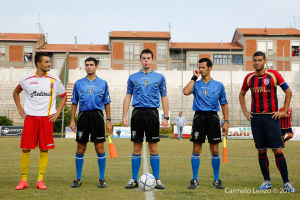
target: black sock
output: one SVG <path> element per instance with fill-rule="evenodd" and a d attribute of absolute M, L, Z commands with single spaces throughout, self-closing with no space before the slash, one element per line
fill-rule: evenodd
<path fill-rule="evenodd" d="M 270 181 L 269 170 L 269 163 L 268 158 L 266 153 L 261 153 L 263 154 L 259 154 L 259 162 L 262 174 L 263 174 L 264 178 L 264 180 L 266 180 Z"/>
<path fill-rule="evenodd" d="M 275 153 L 275 158 L 276 164 L 280 172 L 284 183 L 289 182 L 288 176 L 288 172 L 287 167 L 286 160 L 283 154 L 282 152 L 282 154 L 278 154 L 276 155 Z"/>

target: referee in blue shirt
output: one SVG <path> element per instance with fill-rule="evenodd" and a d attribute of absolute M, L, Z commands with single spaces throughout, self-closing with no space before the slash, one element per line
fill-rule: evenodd
<path fill-rule="evenodd" d="M 198 175 L 198 171 L 200 164 L 200 154 L 202 149 L 202 145 L 205 141 L 206 135 L 210 144 L 210 149 L 212 156 L 212 166 L 214 174 L 214 178 L 213 187 L 220 189 L 224 189 L 222 182 L 219 178 L 220 161 L 218 149 L 219 143 L 222 142 L 221 137 L 221 133 L 218 114 L 216 112 L 220 110 L 219 103 L 220 103 L 225 120 L 224 128 L 225 134 L 227 134 L 228 128 L 228 102 L 227 104 L 225 89 L 222 83 L 212 79 L 210 73 L 212 69 L 212 63 L 210 59 L 206 58 L 199 59 L 199 69 L 193 71 L 193 76 L 190 82 L 185 87 L 183 91 L 185 95 L 189 95 L 192 93 L 194 96 L 193 109 L 195 113 L 193 120 L 191 139 L 189 140 L 193 142 L 193 151 L 191 159 L 193 175 L 193 177 L 188 188 L 191 189 L 199 188 Z M 201 73 L 201 80 L 197 81 L 197 80 Z"/>
<path fill-rule="evenodd" d="M 91 133 L 90 142 L 94 142 L 96 153 L 97 153 L 99 170 L 100 175 L 98 188 L 106 188 L 106 182 L 104 176 L 105 173 L 106 157 L 104 149 L 105 135 L 105 119 L 102 110 L 105 109 L 107 119 L 106 120 L 106 128 L 109 133 L 111 132 L 112 128 L 110 116 L 110 103 L 111 101 L 108 86 L 106 81 L 96 76 L 96 71 L 99 67 L 96 58 L 90 57 L 85 60 L 85 69 L 87 73 L 87 77 L 77 80 L 75 83 L 73 91 L 70 127 L 76 134 L 77 150 L 75 158 L 75 161 L 77 177 L 76 178 L 71 186 L 73 188 L 79 187 L 82 183 L 81 177 L 84 158 L 84 154 L 86 150 L 86 145 L 89 140 L 89 136 Z M 74 118 L 77 107 L 79 101 L 79 112 L 77 124 L 77 133 L 76 131 Z"/>
<path fill-rule="evenodd" d="M 127 114 L 130 104 L 132 95 L 133 97 L 132 106 L 134 107 L 131 119 L 131 140 L 134 144 L 134 148 L 132 156 L 132 177 L 124 188 L 128 189 L 138 187 L 137 178 L 138 180 L 138 174 L 141 162 L 141 152 L 143 143 L 144 133 L 146 134 L 146 140 L 148 143 L 150 154 L 150 162 L 153 174 L 156 179 L 156 189 L 164 189 L 164 186 L 159 178 L 160 164 L 160 160 L 157 148 L 157 142 L 159 142 L 159 115 L 157 109 L 160 105 L 159 97 L 161 97 L 164 113 L 164 118 L 162 122 L 163 128 L 164 130 L 166 128 L 169 120 L 168 113 L 168 103 L 166 81 L 164 76 L 152 70 L 153 56 L 153 52 L 149 49 L 144 49 L 140 55 L 140 59 L 142 66 L 142 70 L 129 76 L 127 87 L 127 93 L 125 97 L 123 108 L 123 124 L 128 127 L 128 121 Z"/>

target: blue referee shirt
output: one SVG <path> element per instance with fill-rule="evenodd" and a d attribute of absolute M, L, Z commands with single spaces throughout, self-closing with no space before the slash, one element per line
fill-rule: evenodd
<path fill-rule="evenodd" d="M 108 86 L 106 81 L 96 76 L 95 80 L 91 81 L 85 77 L 76 81 L 74 87 L 73 92 L 73 96 L 71 100 L 73 104 L 78 104 L 78 100 L 79 102 L 79 111 L 104 110 L 104 105 L 110 103 L 111 101 Z"/>
<path fill-rule="evenodd" d="M 212 79 L 206 84 L 202 79 L 200 80 L 195 82 L 193 88 L 191 92 L 191 95 L 193 92 L 194 96 L 193 109 L 195 111 L 216 111 L 216 112 L 220 110 L 219 103 L 220 101 L 220 105 L 228 104 L 226 97 L 225 89 L 222 83 Z"/>
<path fill-rule="evenodd" d="M 152 71 L 146 74 L 141 69 L 140 71 L 131 75 L 130 76 L 128 80 L 127 87 L 127 94 L 133 95 L 133 99 L 132 104 L 133 107 L 150 108 L 156 108 L 160 106 L 160 102 L 159 100 L 160 94 L 162 98 L 163 97 L 167 96 L 167 90 L 165 77 L 163 75 L 156 72 L 152 70 Z"/>

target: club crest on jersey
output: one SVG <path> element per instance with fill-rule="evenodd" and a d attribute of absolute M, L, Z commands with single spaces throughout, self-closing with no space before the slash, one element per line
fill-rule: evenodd
<path fill-rule="evenodd" d="M 134 139 L 136 135 L 136 131 L 132 131 L 132 136 Z"/>
<path fill-rule="evenodd" d="M 268 85 L 270 83 L 270 79 L 264 79 L 264 85 Z"/>
<path fill-rule="evenodd" d="M 144 85 L 146 88 L 148 84 L 148 80 L 144 80 Z"/>
<path fill-rule="evenodd" d="M 50 88 L 53 89 L 54 85 L 53 83 L 50 83 Z"/>
<path fill-rule="evenodd" d="M 208 94 L 208 90 L 203 90 L 203 94 L 206 96 Z"/>
<path fill-rule="evenodd" d="M 89 94 L 91 95 L 93 91 L 93 89 L 91 88 L 89 88 Z"/>
<path fill-rule="evenodd" d="M 79 131 L 78 134 L 79 139 L 81 139 L 81 138 L 83 134 L 83 132 Z"/>

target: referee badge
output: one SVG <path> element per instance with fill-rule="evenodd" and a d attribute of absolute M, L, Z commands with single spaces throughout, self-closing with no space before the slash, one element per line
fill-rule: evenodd
<path fill-rule="evenodd" d="M 89 94 L 91 95 L 93 91 L 93 89 L 91 88 L 89 88 Z"/>
<path fill-rule="evenodd" d="M 132 131 L 132 137 L 135 138 L 136 132 L 137 131 Z"/>
<path fill-rule="evenodd" d="M 206 97 L 208 93 L 208 90 L 203 90 L 203 93 Z"/>
<path fill-rule="evenodd" d="M 195 132 L 194 135 L 196 140 L 198 138 L 199 134 L 199 132 Z"/>
<path fill-rule="evenodd" d="M 146 88 L 148 84 L 148 80 L 144 80 L 144 85 Z"/>
<path fill-rule="evenodd" d="M 79 139 L 81 139 L 81 138 L 83 134 L 83 132 L 79 131 L 78 134 Z"/>

